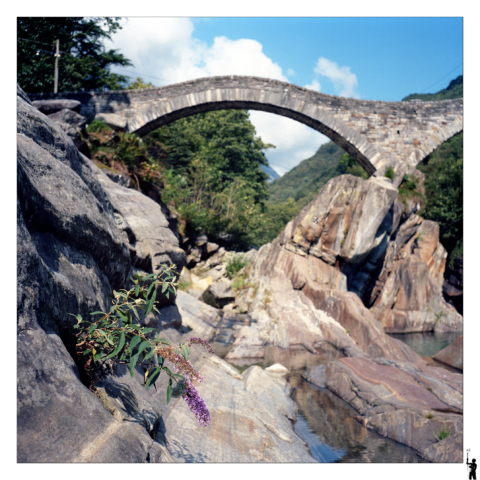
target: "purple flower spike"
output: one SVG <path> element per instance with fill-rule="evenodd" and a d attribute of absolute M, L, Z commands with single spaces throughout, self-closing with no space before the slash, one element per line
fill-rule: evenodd
<path fill-rule="evenodd" d="M 184 389 L 182 397 L 186 402 L 192 412 L 196 417 L 200 425 L 207 426 L 210 421 L 210 415 L 204 401 L 201 397 L 196 389 L 192 384 L 190 380 L 186 380 Z"/>
<path fill-rule="evenodd" d="M 192 346 L 190 345 L 195 344 L 202 345 L 209 353 L 214 354 L 214 351 L 212 347 L 209 343 L 208 341 L 202 339 L 197 337 L 194 337 L 187 340 L 186 345 L 188 346 Z"/>

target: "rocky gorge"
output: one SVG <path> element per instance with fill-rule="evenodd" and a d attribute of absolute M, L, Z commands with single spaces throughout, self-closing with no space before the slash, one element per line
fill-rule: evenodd
<path fill-rule="evenodd" d="M 384 176 L 364 180 L 346 174 L 331 180 L 273 242 L 243 255 L 246 264 L 232 283 L 226 268 L 236 255 L 201 237 L 182 246 L 167 217 L 164 206 L 140 192 L 122 185 L 122 180 L 102 171 L 82 153 L 81 130 L 86 124 L 72 113 L 76 105 L 61 105 L 61 110 L 40 112 L 19 88 L 17 94 L 17 462 L 314 462 L 311 452 L 293 428 L 298 412 L 293 389 L 281 367 L 266 369 L 254 364 L 243 371 L 234 364 L 277 363 L 277 352 L 295 350 L 303 352 L 302 377 L 309 383 L 330 392 L 353 408 L 352 422 L 413 448 L 422 459 L 434 462 L 463 462 L 463 415 L 462 339 L 436 356 L 438 361 L 455 368 L 449 370 L 433 365 L 387 333 L 416 332 L 459 332 L 463 329 L 463 318 L 442 295 L 446 256 L 436 223 L 418 217 L 414 206 L 400 202 L 397 189 Z M 88 389 L 76 356 L 72 329 L 75 313 L 87 318 L 92 310 L 107 311 L 112 290 L 126 287 L 135 272 L 155 272 L 159 263 L 173 263 L 184 285 L 173 302 L 159 291 L 160 315 L 149 315 L 145 323 L 175 342 L 194 336 L 213 342 L 217 356 L 192 349 L 191 359 L 206 379 L 198 388 L 210 411 L 211 425 L 201 428 L 178 395 L 167 405 L 163 392 L 168 380 L 160 377 L 157 391 L 144 389 L 141 369 L 131 378 L 126 367 L 118 364 L 111 375 L 97 383 L 95 392 Z"/>

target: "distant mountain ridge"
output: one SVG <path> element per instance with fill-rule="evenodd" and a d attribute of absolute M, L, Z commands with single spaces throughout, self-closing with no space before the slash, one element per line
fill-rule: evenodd
<path fill-rule="evenodd" d="M 333 142 L 328 142 L 327 144 L 323 144 L 312 157 L 303 161 L 291 170 L 269 185 L 270 197 L 270 201 L 275 204 L 288 200 L 288 198 L 293 198 L 300 208 L 309 203 L 328 180 L 343 173 L 339 162 L 344 151 Z"/>
<path fill-rule="evenodd" d="M 460 75 L 455 79 L 451 81 L 447 88 L 443 89 L 438 92 L 434 94 L 411 94 L 406 97 L 402 99 L 402 101 L 417 100 L 415 99 L 426 101 L 434 101 L 451 99 L 463 97 L 463 75 Z"/>
<path fill-rule="evenodd" d="M 270 183 L 282 177 L 271 167 L 263 165 L 261 165 L 262 170 L 269 175 L 269 177 L 267 181 L 267 183 Z"/>

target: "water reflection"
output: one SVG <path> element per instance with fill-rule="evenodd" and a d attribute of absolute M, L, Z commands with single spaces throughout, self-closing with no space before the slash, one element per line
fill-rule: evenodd
<path fill-rule="evenodd" d="M 441 350 L 445 348 L 452 343 L 457 337 L 461 335 L 461 332 L 440 333 L 432 332 L 426 332 L 422 333 L 390 334 L 390 336 L 403 342 L 422 357 L 432 357 Z"/>
<path fill-rule="evenodd" d="M 335 359 L 330 354 L 328 357 L 316 354 L 312 354 L 301 346 L 294 346 L 287 349 L 271 346 L 267 346 L 264 350 L 264 359 L 251 358 L 233 359 L 229 359 L 228 362 L 237 367 L 242 372 L 251 365 L 258 365 L 265 368 L 274 364 L 279 363 L 285 367 L 290 371 L 301 371 L 314 366 L 325 364 Z"/>
<path fill-rule="evenodd" d="M 293 397 L 300 409 L 294 427 L 295 431 L 307 444 L 313 457 L 318 461 L 324 463 L 351 463 L 355 462 L 372 463 L 425 463 L 412 449 L 379 435 L 363 426 L 351 417 L 358 414 L 352 408 L 335 395 L 326 389 L 321 389 L 303 380 L 300 375 L 306 368 L 327 363 L 333 359 L 309 353 L 303 347 L 284 349 L 269 346 L 265 348 L 263 359 L 251 359 L 228 360 L 242 372 L 252 365 L 258 365 L 265 368 L 279 362 L 290 371 L 286 378 L 295 389 Z"/>
<path fill-rule="evenodd" d="M 313 457 L 320 462 L 355 463 L 425 463 L 422 459 L 416 455 L 415 451 L 408 447 L 381 436 L 361 425 L 352 417 L 357 414 L 352 408 L 328 390 L 315 387 L 302 379 L 299 374 L 289 374 L 289 382 L 296 388 L 293 397 L 299 407 L 300 413 L 299 418 L 294 427 L 297 434 L 308 444 Z"/>

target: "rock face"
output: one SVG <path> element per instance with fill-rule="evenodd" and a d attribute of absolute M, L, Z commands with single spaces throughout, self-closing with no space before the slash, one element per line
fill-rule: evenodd
<path fill-rule="evenodd" d="M 449 303 L 453 305 L 460 314 L 463 315 L 463 254 L 460 257 L 456 259 L 451 267 L 447 266 L 445 272 L 445 280 L 443 286 L 443 292 L 444 296 Z"/>
<path fill-rule="evenodd" d="M 125 281 L 130 268 L 128 247 L 116 225 L 112 206 L 92 171 L 88 160 L 81 155 L 60 127 L 18 96 L 17 243 L 17 302 L 18 306 L 17 371 L 18 382 L 17 399 L 17 462 L 96 462 L 145 461 L 152 448 L 153 441 L 146 430 L 137 424 L 120 423 L 106 410 L 97 397 L 82 384 L 80 374 L 71 355 L 75 343 L 71 330 L 72 318 L 69 313 L 81 313 L 86 319 L 92 310 L 107 309 L 112 286 L 119 289 Z M 106 440 L 110 445 L 107 450 L 103 445 Z"/>
<path fill-rule="evenodd" d="M 178 240 L 169 228 L 168 221 L 164 215 L 159 204 L 137 191 L 126 188 L 113 181 L 100 169 L 94 165 L 90 165 L 92 170 L 98 179 L 112 205 L 116 224 L 121 231 L 130 253 L 130 258 L 132 266 L 150 273 L 159 271 L 158 264 L 174 264 L 176 272 L 181 272 L 186 260 L 185 252 L 179 247 Z M 158 287 L 157 292 L 157 298 L 163 305 L 172 303 L 173 299 L 167 299 Z"/>
<path fill-rule="evenodd" d="M 82 103 L 76 100 L 62 99 L 52 99 L 50 100 L 37 100 L 32 102 L 33 106 L 35 106 L 42 114 L 49 115 L 58 112 L 62 110 L 67 109 L 80 113 L 81 104 Z"/>
<path fill-rule="evenodd" d="M 442 350 L 432 357 L 436 360 L 463 371 L 463 335 L 460 335 L 453 343 Z"/>
<path fill-rule="evenodd" d="M 263 358 L 268 345 L 287 349 L 297 345 L 323 358 L 329 365 L 315 368 L 305 374 L 308 380 L 329 389 L 356 409 L 363 417 L 358 419 L 368 426 L 416 449 L 422 457 L 432 461 L 461 461 L 462 421 L 462 376 L 429 366 L 423 359 L 404 344 L 386 335 L 385 331 L 453 331 L 462 329 L 462 317 L 441 297 L 446 254 L 438 239 L 438 226 L 413 214 L 402 217 L 403 206 L 396 200 L 396 191 L 388 181 L 373 179 L 366 181 L 346 175 L 332 179 L 275 241 L 261 248 L 253 262 L 250 282 L 257 285 L 257 294 L 248 313 L 255 322 L 241 329 L 226 359 Z M 423 417 L 433 411 L 436 420 L 431 423 L 412 421 L 415 428 L 405 436 L 401 429 L 402 412 L 409 409 Z M 437 446 L 435 436 L 429 432 L 431 426 L 436 428 L 444 421 L 449 425 L 450 437 Z M 411 439 L 420 437 L 419 444 Z"/>
<path fill-rule="evenodd" d="M 283 383 L 270 378 L 263 370 L 247 376 L 248 382 L 233 367 L 217 357 L 203 354 L 199 347 L 192 348 L 191 360 L 206 378 L 199 390 L 210 408 L 213 429 L 200 427 L 182 399 L 177 396 L 167 405 L 165 395 L 167 380 L 164 376 L 159 379 L 158 390 L 143 388 L 143 372 L 137 371 L 133 379 L 124 365 L 118 365 L 113 375 L 98 383 L 94 394 L 82 382 L 82 371 L 75 362 L 74 314 L 80 313 L 86 319 L 93 310 L 108 311 L 112 289 L 128 287 L 127 278 L 137 270 L 153 271 L 157 262 L 173 262 L 180 271 L 186 256 L 179 248 L 177 239 L 168 228 L 160 206 L 147 197 L 114 183 L 79 152 L 60 126 L 34 107 L 18 87 L 17 106 L 17 169 L 17 461 L 21 463 L 122 462 L 261 461 L 314 462 L 306 446 L 294 432 L 289 418 L 294 418 L 295 408 Z M 192 337 L 212 338 L 219 311 L 179 291 L 177 304 L 163 307 L 159 318 L 147 318 L 146 322 L 173 342 Z M 270 400 L 271 391 L 277 396 Z"/>

